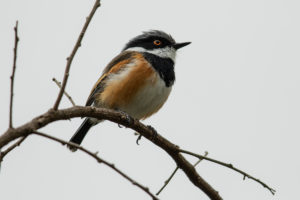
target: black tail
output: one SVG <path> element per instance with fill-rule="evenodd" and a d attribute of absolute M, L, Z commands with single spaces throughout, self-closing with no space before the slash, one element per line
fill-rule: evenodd
<path fill-rule="evenodd" d="M 90 120 L 89 118 L 86 118 L 81 125 L 77 130 L 70 140 L 71 143 L 74 143 L 80 145 L 90 128 L 94 125 L 93 124 Z M 78 149 L 76 147 L 68 146 L 70 150 L 74 152 L 75 151 Z"/>

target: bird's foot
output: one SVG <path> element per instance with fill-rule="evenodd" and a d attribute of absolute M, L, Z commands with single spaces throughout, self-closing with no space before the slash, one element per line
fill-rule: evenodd
<path fill-rule="evenodd" d="M 133 118 L 127 113 L 121 110 L 117 110 L 122 114 L 122 119 L 125 119 L 128 125 L 132 124 L 133 122 Z M 120 128 L 120 125 L 119 126 Z"/>
<path fill-rule="evenodd" d="M 67 143 L 67 147 L 68 147 L 70 151 L 74 152 L 77 151 L 78 148 L 74 146 L 72 146 L 68 144 Z M 71 144 L 75 144 L 76 143 L 70 142 Z"/>
<path fill-rule="evenodd" d="M 142 136 L 141 134 L 137 133 L 139 135 L 136 141 L 136 144 L 139 145 L 139 141 L 141 140 Z"/>

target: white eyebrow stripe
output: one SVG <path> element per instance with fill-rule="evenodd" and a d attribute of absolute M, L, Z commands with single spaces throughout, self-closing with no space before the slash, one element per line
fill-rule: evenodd
<path fill-rule="evenodd" d="M 161 48 L 150 50 L 148 50 L 142 47 L 133 47 L 126 49 L 126 51 L 130 51 L 145 52 L 153 54 L 158 56 L 162 58 L 169 58 L 175 63 L 176 54 L 176 50 L 174 48 L 170 47 Z"/>

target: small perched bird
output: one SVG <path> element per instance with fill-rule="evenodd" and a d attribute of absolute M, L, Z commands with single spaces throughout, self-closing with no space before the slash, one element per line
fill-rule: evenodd
<path fill-rule="evenodd" d="M 174 68 L 176 53 L 177 50 L 191 43 L 190 42 L 178 43 L 168 34 L 162 31 L 154 30 L 144 33 L 134 38 L 127 43 L 121 53 L 117 56 L 107 65 L 99 79 L 94 86 L 87 100 L 86 106 L 90 106 L 114 109 L 124 112 L 137 119 L 145 119 L 158 111 L 163 105 L 167 99 L 171 91 L 175 78 Z M 80 145 L 82 141 L 91 127 L 102 121 L 92 118 L 86 118 L 70 140 L 70 142 Z M 73 147 L 69 147 L 73 152 L 77 149 Z"/>

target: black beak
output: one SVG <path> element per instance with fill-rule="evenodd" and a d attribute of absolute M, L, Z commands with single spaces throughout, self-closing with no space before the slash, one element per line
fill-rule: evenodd
<path fill-rule="evenodd" d="M 181 48 L 190 44 L 192 42 L 186 42 L 182 43 L 177 43 L 172 46 L 177 50 Z"/>

